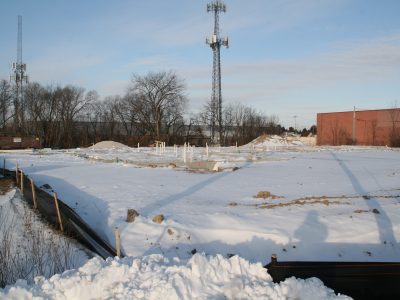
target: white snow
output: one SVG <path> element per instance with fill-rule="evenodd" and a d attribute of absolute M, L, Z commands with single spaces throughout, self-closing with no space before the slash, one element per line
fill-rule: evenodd
<path fill-rule="evenodd" d="M 210 148 L 208 159 L 204 148 L 197 147 L 193 149 L 193 161 L 217 161 L 223 172 L 193 172 L 185 169 L 182 159 L 182 147 L 176 153 L 173 147 L 167 147 L 165 153 L 156 152 L 155 148 L 93 149 L 6 154 L 7 168 L 14 168 L 17 161 L 24 172 L 33 178 L 37 185 L 49 184 L 59 196 L 105 238 L 114 244 L 114 227 L 118 226 L 120 230 L 123 253 L 141 260 L 150 255 L 159 254 L 165 259 L 172 261 L 175 257 L 184 262 L 192 257 L 191 251 L 203 252 L 210 256 L 236 254 L 252 263 L 268 264 L 271 253 L 276 253 L 279 260 L 392 261 L 400 261 L 400 152 L 394 149 L 371 147 L 311 147 L 284 143 L 272 138 L 277 146 L 267 143 L 250 144 L 242 147 Z M 133 223 L 125 223 L 127 208 L 135 208 L 141 214 Z M 164 214 L 166 220 L 160 224 L 152 223 L 152 217 L 157 214 Z M 259 191 L 268 191 L 275 196 L 264 199 L 255 197 Z M 173 162 L 178 168 L 167 168 Z"/>
<path fill-rule="evenodd" d="M 93 149 L 125 149 L 129 148 L 129 147 L 121 143 L 113 141 L 103 141 L 99 142 L 88 148 Z"/>
<path fill-rule="evenodd" d="M 326 288 L 319 279 L 313 278 L 305 280 L 290 278 L 279 284 L 274 284 L 270 277 L 260 263 L 252 264 L 237 256 L 227 259 L 219 255 L 210 258 L 200 254 L 196 254 L 187 262 L 182 262 L 178 259 L 168 259 L 160 255 L 152 255 L 139 258 L 109 259 L 105 261 L 99 258 L 94 258 L 77 270 L 66 271 L 47 280 L 38 277 L 35 284 L 29 286 L 25 281 L 19 280 L 15 285 L 6 287 L 2 292 L 0 288 L 0 298 L 5 299 L 305 299 L 309 300 L 334 299 L 350 299 L 349 297 L 337 295 L 330 289 Z"/>
<path fill-rule="evenodd" d="M 33 210 L 29 209 L 27 204 L 22 200 L 19 192 L 13 187 L 9 192 L 0 195 L 0 276 L 1 284 L 12 282 L 22 277 L 33 283 L 35 276 L 42 275 L 48 277 L 66 269 L 82 266 L 88 259 L 88 251 L 82 246 L 75 241 L 65 237 L 56 231 L 47 226 Z"/>

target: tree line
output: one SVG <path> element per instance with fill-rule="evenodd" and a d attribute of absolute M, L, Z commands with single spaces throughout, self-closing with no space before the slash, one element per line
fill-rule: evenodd
<path fill-rule="evenodd" d="M 145 146 L 157 140 L 165 141 L 169 144 L 188 142 L 193 144 L 204 145 L 210 143 L 211 119 L 212 114 L 210 102 L 198 113 L 189 115 L 187 108 L 188 101 L 185 82 L 173 72 L 151 72 L 144 75 L 134 74 L 126 93 L 122 95 L 109 96 L 101 99 L 96 91 L 85 91 L 84 88 L 72 85 L 60 86 L 44 86 L 38 83 L 31 83 L 24 86 L 22 101 L 16 110 L 16 94 L 13 86 L 6 80 L 0 80 L 0 127 L 3 135 L 39 136 L 43 147 L 51 147 L 68 148 L 82 146 L 87 146 L 102 140 L 110 140 L 119 141 L 132 146 L 140 143 Z M 223 136 L 222 145 L 229 145 L 236 142 L 243 144 L 248 142 L 262 134 L 282 134 L 286 129 L 279 125 L 278 117 L 274 115 L 268 116 L 249 106 L 237 103 L 224 105 L 223 112 L 222 128 Z"/>

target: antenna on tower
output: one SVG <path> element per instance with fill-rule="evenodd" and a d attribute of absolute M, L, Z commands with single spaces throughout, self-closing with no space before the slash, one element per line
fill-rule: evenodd
<path fill-rule="evenodd" d="M 28 82 L 28 77 L 26 74 L 26 65 L 22 61 L 22 16 L 18 16 L 18 29 L 17 52 L 17 62 L 13 62 L 12 65 L 13 74 L 10 77 L 10 82 L 13 82 L 15 85 L 15 90 L 14 107 L 15 111 L 14 116 L 14 129 L 16 132 L 20 131 L 24 122 L 24 110 L 23 105 L 24 107 L 23 96 L 23 84 Z"/>
<path fill-rule="evenodd" d="M 222 38 L 220 37 L 219 22 L 219 14 L 222 12 L 226 12 L 226 6 L 222 1 L 216 0 L 207 5 L 207 12 L 214 12 L 214 32 L 210 37 L 206 39 L 206 43 L 212 48 L 213 52 L 213 62 L 212 85 L 211 110 L 211 138 L 213 143 L 215 143 L 215 127 L 218 122 L 219 139 L 219 143 L 223 142 L 222 141 L 222 103 L 221 80 L 221 71 L 220 50 L 221 46 L 229 47 L 229 42 L 228 37 Z"/>

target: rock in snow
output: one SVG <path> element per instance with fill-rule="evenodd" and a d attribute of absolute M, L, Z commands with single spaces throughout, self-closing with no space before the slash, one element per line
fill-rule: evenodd
<path fill-rule="evenodd" d="M 290 278 L 276 285 L 260 263 L 253 264 L 237 256 L 227 259 L 219 255 L 212 257 L 207 257 L 202 254 L 196 254 L 187 262 L 182 262 L 178 258 L 170 260 L 160 255 L 155 254 L 138 258 L 127 257 L 122 259 L 110 258 L 105 261 L 99 258 L 93 258 L 82 267 L 77 270 L 70 270 L 47 279 L 36 277 L 34 285 L 28 285 L 25 281 L 19 280 L 15 285 L 0 289 L 0 299 L 133 299 L 351 299 L 342 295 L 336 296 L 334 291 L 324 286 L 320 279 L 312 278 L 306 280 Z"/>
<path fill-rule="evenodd" d="M 155 215 L 152 220 L 154 223 L 161 224 L 164 220 L 165 219 L 163 214 L 157 214 L 159 215 Z"/>
<path fill-rule="evenodd" d="M 140 215 L 139 214 L 135 209 L 128 209 L 127 213 L 127 217 L 126 222 L 130 223 L 134 222 L 135 218 Z"/>

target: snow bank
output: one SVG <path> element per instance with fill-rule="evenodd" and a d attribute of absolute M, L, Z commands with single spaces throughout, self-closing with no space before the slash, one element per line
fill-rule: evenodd
<path fill-rule="evenodd" d="M 237 256 L 227 259 L 219 255 L 211 258 L 197 253 L 186 264 L 178 259 L 169 260 L 161 255 L 152 255 L 139 258 L 108 259 L 105 261 L 99 258 L 94 258 L 77 270 L 70 270 L 46 280 L 41 277 L 36 277 L 34 285 L 29 285 L 24 281 L 20 280 L 15 285 L 0 289 L 0 298 L 5 299 L 114 299 L 128 298 L 133 299 L 287 299 L 349 299 L 345 296 L 336 296 L 332 290 L 325 287 L 321 281 L 315 278 L 304 280 L 290 278 L 279 284 L 274 284 L 270 277 L 260 263 L 252 264 Z"/>
<path fill-rule="evenodd" d="M 128 149 L 129 147 L 121 143 L 112 141 L 102 141 L 88 148 L 93 149 Z"/>
<path fill-rule="evenodd" d="M 284 138 L 276 135 L 268 136 L 270 135 L 262 135 L 250 142 L 247 146 L 253 145 L 258 146 L 268 147 L 291 146 L 304 146 L 304 144 L 299 137 L 293 136 L 289 136 Z"/>

